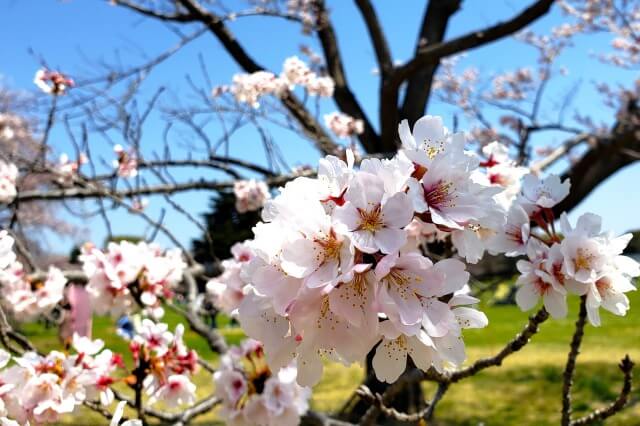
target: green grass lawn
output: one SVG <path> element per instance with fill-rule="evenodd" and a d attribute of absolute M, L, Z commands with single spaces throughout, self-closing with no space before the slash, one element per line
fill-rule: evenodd
<path fill-rule="evenodd" d="M 563 369 L 577 311 L 577 298 L 573 297 L 569 317 L 564 320 L 548 320 L 530 344 L 518 353 L 507 358 L 502 367 L 488 369 L 451 387 L 437 408 L 435 425 L 558 425 Z M 617 367 L 619 361 L 626 353 L 640 363 L 640 291 L 630 295 L 632 308 L 625 318 L 602 313 L 603 327 L 597 328 L 587 325 L 581 353 L 578 359 L 573 397 L 575 415 L 582 415 L 595 408 L 603 406 L 616 397 L 621 384 L 621 374 Z M 490 323 L 487 329 L 467 331 L 465 337 L 470 361 L 495 353 L 524 326 L 528 317 L 515 306 L 480 306 L 488 315 Z M 312 405 L 316 410 L 329 411 L 338 409 L 360 382 L 362 371 L 359 366 L 346 367 L 334 364 L 327 364 L 323 380 L 314 390 Z M 115 334 L 114 322 L 107 318 L 96 318 L 94 325 L 94 337 L 104 339 L 112 350 L 127 353 L 126 343 Z M 32 324 L 22 329 L 41 350 L 60 349 L 55 330 Z M 640 425 L 640 404 L 635 404 L 619 415 L 607 421 L 606 425 Z M 200 355 L 214 363 L 217 359 L 198 336 L 188 332 L 185 339 L 190 347 L 197 349 Z M 106 425 L 103 418 L 81 407 L 82 415 L 68 420 L 68 424 Z M 201 396 L 206 396 L 212 389 L 210 376 L 201 371 L 195 379 Z M 230 343 L 238 342 L 243 336 L 239 329 L 226 327 L 221 330 Z M 215 424 L 215 412 L 199 418 L 197 424 Z M 166 321 L 173 326 L 180 318 L 168 311 Z M 633 401 L 640 401 L 640 392 L 636 384 L 632 396 Z M 425 389 L 430 396 L 434 387 L 425 383 Z"/>

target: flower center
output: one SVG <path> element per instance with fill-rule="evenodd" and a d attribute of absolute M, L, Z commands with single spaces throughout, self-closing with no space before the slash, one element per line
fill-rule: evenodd
<path fill-rule="evenodd" d="M 339 259 L 342 246 L 342 242 L 338 239 L 332 228 L 328 235 L 321 237 L 315 239 L 314 242 L 320 246 L 322 250 L 322 264 L 329 260 Z"/>
<path fill-rule="evenodd" d="M 455 189 L 452 182 L 447 182 L 439 181 L 437 184 L 429 188 L 425 188 L 425 199 L 430 208 L 455 207 L 455 200 L 456 196 L 452 194 Z"/>
<path fill-rule="evenodd" d="M 372 210 L 357 209 L 360 216 L 360 224 L 357 230 L 364 230 L 370 232 L 374 232 L 379 230 L 383 228 L 384 224 L 382 220 L 381 205 L 377 204 Z"/>
<path fill-rule="evenodd" d="M 444 151 L 444 141 L 440 140 L 434 141 L 426 137 L 423 142 L 423 149 L 429 158 L 429 159 L 433 159 L 439 153 Z"/>
<path fill-rule="evenodd" d="M 574 260 L 574 264 L 576 269 L 578 270 L 582 269 L 586 270 L 591 268 L 591 264 L 594 258 L 593 254 L 588 250 L 581 248 L 577 248 L 577 254 Z"/>

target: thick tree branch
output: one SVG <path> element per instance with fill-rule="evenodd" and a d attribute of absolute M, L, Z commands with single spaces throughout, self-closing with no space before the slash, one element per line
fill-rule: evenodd
<path fill-rule="evenodd" d="M 426 49 L 436 44 L 441 43 L 444 38 L 449 19 L 460 9 L 461 0 L 431 0 L 426 8 L 415 49 L 416 58 Z M 431 91 L 433 79 L 440 61 L 435 62 L 422 67 L 413 74 L 409 80 L 400 118 L 407 119 L 412 124 L 424 114 Z"/>
<path fill-rule="evenodd" d="M 322 48 L 327 65 L 328 71 L 335 84 L 334 99 L 341 111 L 355 118 L 363 121 L 364 125 L 364 132 L 358 136 L 361 143 L 367 152 L 381 152 L 379 144 L 379 137 L 358 101 L 348 85 L 335 31 L 325 6 L 324 1 L 318 0 L 316 4 L 318 17 L 317 32 Z"/>
<path fill-rule="evenodd" d="M 416 72 L 436 66 L 442 58 L 484 45 L 519 31 L 545 14 L 549 11 L 554 0 L 539 0 L 510 20 L 454 39 L 446 42 L 438 43 L 426 47 L 410 61 L 395 70 L 388 79 L 383 80 L 380 93 L 380 132 L 382 143 L 386 150 L 392 150 L 395 146 L 397 127 L 399 121 L 398 112 L 399 89 L 402 83 L 413 76 Z M 415 104 L 419 106 L 417 94 Z M 428 98 L 423 95 L 425 103 Z M 427 79 L 430 74 L 426 72 Z"/>
<path fill-rule="evenodd" d="M 572 339 L 566 365 L 563 375 L 562 402 L 561 421 L 561 426 L 569 426 L 571 422 L 571 390 L 573 385 L 573 381 L 577 357 L 579 353 L 582 340 L 584 333 L 584 327 L 586 323 L 587 314 L 586 307 L 586 296 L 582 295 L 581 298 L 579 314 L 575 326 L 575 330 Z"/>
<path fill-rule="evenodd" d="M 562 212 L 571 210 L 581 202 L 595 188 L 619 170 L 638 160 L 626 154 L 626 150 L 640 151 L 640 112 L 637 107 L 635 100 L 629 102 L 626 110 L 618 114 L 619 120 L 608 135 L 589 138 L 590 149 L 583 155 L 577 163 L 571 165 L 569 169 L 562 177 L 571 179 L 571 190 L 569 195 L 553 209 L 558 218 Z"/>
<path fill-rule="evenodd" d="M 384 78 L 391 72 L 393 65 L 391 53 L 386 37 L 374 8 L 369 0 L 354 0 L 363 18 L 373 45 L 377 60 L 381 76 Z"/>
<path fill-rule="evenodd" d="M 529 7 L 508 21 L 502 22 L 482 30 L 472 32 L 468 34 L 443 43 L 439 43 L 424 49 L 410 61 L 398 69 L 394 74 L 394 78 L 402 82 L 424 66 L 437 63 L 440 59 L 490 43 L 514 33 L 524 28 L 549 12 L 554 0 L 538 0 Z"/>

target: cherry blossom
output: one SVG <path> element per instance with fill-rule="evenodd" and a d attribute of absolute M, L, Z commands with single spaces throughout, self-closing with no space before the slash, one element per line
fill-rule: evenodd
<path fill-rule="evenodd" d="M 557 234 L 552 223 L 545 223 L 554 218 L 544 209 L 531 213 L 548 235 L 544 238 L 534 234 L 527 244 L 527 255 L 529 260 L 519 260 L 517 266 L 522 275 L 518 279 L 516 284 L 520 287 L 516 294 L 516 301 L 522 310 L 530 310 L 542 297 L 545 307 L 553 317 L 560 318 L 567 315 L 567 295 L 576 294 L 585 297 L 588 319 L 594 325 L 600 325 L 599 307 L 601 307 L 617 315 L 625 315 L 629 307 L 629 301 L 624 293 L 635 290 L 631 279 L 640 275 L 640 265 L 632 259 L 621 254 L 631 238 L 631 233 L 616 237 L 609 233 L 601 232 L 601 218 L 594 214 L 588 213 L 579 217 L 575 227 L 571 225 L 565 212 L 561 217 L 560 223 L 562 234 Z"/>
<path fill-rule="evenodd" d="M 508 149 L 505 145 L 494 141 L 484 146 L 482 150 L 486 158 L 479 166 L 486 168 L 486 178 L 489 184 L 505 188 L 502 192 L 496 196 L 496 199 L 501 206 L 508 210 L 511 206 L 516 196 L 520 193 L 522 177 L 530 171 L 525 167 L 517 166 L 515 162 L 509 158 Z"/>
<path fill-rule="evenodd" d="M 548 257 L 549 247 L 532 238 L 527 245 L 527 253 L 529 260 L 518 260 L 517 267 L 521 274 L 516 283 L 519 288 L 516 294 L 516 301 L 519 307 L 523 310 L 529 310 L 535 306 L 541 297 L 545 307 L 550 314 L 555 318 L 564 318 L 567 314 L 566 289 L 557 282 L 549 280 L 545 280 L 546 275 L 540 272 L 545 270 L 545 264 Z"/>
<path fill-rule="evenodd" d="M 195 401 L 195 396 L 196 386 L 185 376 L 181 374 L 174 374 L 167 377 L 166 382 L 163 386 L 159 387 L 155 392 L 151 394 L 149 401 L 150 404 L 154 404 L 158 401 L 163 401 L 163 403 L 170 407 L 176 407 L 185 404 L 193 404 Z"/>
<path fill-rule="evenodd" d="M 16 261 L 16 256 L 13 250 L 14 240 L 9 234 L 6 230 L 0 230 L 0 275 L 4 269 L 8 267 Z"/>
<path fill-rule="evenodd" d="M 332 78 L 327 76 L 320 76 L 310 69 L 306 63 L 294 55 L 284 60 L 282 73 L 278 76 L 268 71 L 258 71 L 251 73 L 242 73 L 234 75 L 230 87 L 224 86 L 215 87 L 211 92 L 214 97 L 230 92 L 238 102 L 247 104 L 255 108 L 260 108 L 260 98 L 266 95 L 283 96 L 287 90 L 293 90 L 298 86 L 304 87 L 310 96 L 332 97 L 335 85 Z"/>
<path fill-rule="evenodd" d="M 269 189 L 263 181 L 253 180 L 242 180 L 234 182 L 234 194 L 236 198 L 236 210 L 240 213 L 245 213 L 251 211 L 259 210 L 270 197 Z"/>
<path fill-rule="evenodd" d="M 403 246 L 406 241 L 406 234 L 401 230 L 412 220 L 412 211 L 411 202 L 407 195 L 401 192 L 395 193 L 384 200 L 385 196 L 382 178 L 366 172 L 358 172 L 345 194 L 346 203 L 336 209 L 334 216 L 336 220 L 341 226 L 341 231 L 347 234 L 358 249 L 367 253 L 373 253 L 379 250 L 385 253 L 393 253 Z"/>
<path fill-rule="evenodd" d="M 432 116 L 428 115 L 417 120 L 413 127 L 412 132 L 406 119 L 399 124 L 399 136 L 402 143 L 402 148 L 405 155 L 415 163 L 421 166 L 428 168 L 433 160 L 439 154 L 451 151 L 461 151 L 464 147 L 464 136 L 459 133 L 451 135 L 447 128 L 443 126 L 442 118 L 438 116 Z"/>
<path fill-rule="evenodd" d="M 68 89 L 75 85 L 74 81 L 62 73 L 45 69 L 39 69 L 34 76 L 34 82 L 36 85 L 42 92 L 53 95 L 64 95 Z"/>
<path fill-rule="evenodd" d="M 529 174 L 524 176 L 522 185 L 522 189 L 519 201 L 526 211 L 530 214 L 543 208 L 552 208 L 565 198 L 569 193 L 570 187 L 570 183 L 568 179 L 563 182 L 557 175 L 552 174 L 542 180 L 537 176 L 533 174 Z"/>
<path fill-rule="evenodd" d="M 296 369 L 295 364 L 291 364 L 281 369 L 275 374 L 270 370 L 265 361 L 262 345 L 258 341 L 244 340 L 239 347 L 233 347 L 221 360 L 221 368 L 214 373 L 214 382 L 216 386 L 216 394 L 222 401 L 222 409 L 221 414 L 226 423 L 232 425 L 254 425 L 258 420 L 260 424 L 271 426 L 287 425 L 294 426 L 300 423 L 300 416 L 308 410 L 308 401 L 311 394 L 310 389 L 299 386 L 296 382 Z"/>
<path fill-rule="evenodd" d="M 250 74 L 237 74 L 233 76 L 233 82 L 230 90 L 238 102 L 246 103 L 257 109 L 261 105 L 258 101 L 260 97 L 266 94 L 274 94 L 278 96 L 286 89 L 287 83 L 274 75 L 275 74 L 265 71 L 260 71 Z"/>
<path fill-rule="evenodd" d="M 223 270 L 222 274 L 208 281 L 206 285 L 207 294 L 210 296 L 215 307 L 228 314 L 232 314 L 238 307 L 244 296 L 244 288 L 248 283 L 248 277 L 242 268 L 243 263 L 249 262 L 255 257 L 255 253 L 247 242 L 233 244 L 231 248 L 233 258 L 224 260 L 221 262 Z"/>
<path fill-rule="evenodd" d="M 128 420 L 124 422 L 120 423 L 120 419 L 121 420 L 124 413 L 124 409 L 126 405 L 126 401 L 120 401 L 117 406 L 111 419 L 110 426 L 143 426 L 142 420 L 133 419 L 135 420 Z"/>
<path fill-rule="evenodd" d="M 55 170 L 58 175 L 57 182 L 63 185 L 68 185 L 72 183 L 75 176 L 79 170 L 80 166 L 88 161 L 87 157 L 83 154 L 81 154 L 76 161 L 71 161 L 67 154 L 64 153 L 60 155 L 57 165 L 55 166 Z"/>
<path fill-rule="evenodd" d="M 181 280 L 186 265 L 179 249 L 169 250 L 163 253 L 159 246 L 142 242 L 135 244 L 125 241 L 109 243 L 105 252 L 90 244 L 84 246 L 80 257 L 84 271 L 88 277 L 87 289 L 91 296 L 95 313 L 118 315 L 132 311 L 136 304 L 143 308 L 148 308 L 161 317 L 161 299 L 168 299 L 172 297 L 174 288 Z"/>
<path fill-rule="evenodd" d="M 529 216 L 523 208 L 519 204 L 515 204 L 508 210 L 506 225 L 495 235 L 490 243 L 490 247 L 493 252 L 503 253 L 507 256 L 512 257 L 525 254 L 530 234 L 530 220 Z"/>
<path fill-rule="evenodd" d="M 424 371 L 428 370 L 438 356 L 436 350 L 433 340 L 429 337 L 425 331 L 421 330 L 415 335 L 407 336 L 393 326 L 392 322 L 386 321 L 380 324 L 381 333 L 384 337 L 377 349 L 372 362 L 376 375 L 379 380 L 392 383 L 396 381 L 406 368 L 407 356 L 410 356 L 416 366 Z"/>
<path fill-rule="evenodd" d="M 245 243 L 254 253 L 249 261 L 240 263 L 240 271 L 232 274 L 243 294 L 237 313 L 242 327 L 248 335 L 263 342 L 266 362 L 274 370 L 295 361 L 298 369 L 297 382 L 309 387 L 321 380 L 324 358 L 348 364 L 362 361 L 381 339 L 388 348 L 412 342 L 414 353 L 428 354 L 419 361 L 425 370 L 433 365 L 440 369 L 450 363 L 458 365 L 466 358 L 460 330 L 471 327 L 484 327 L 488 321 L 483 314 L 467 306 L 477 303 L 477 299 L 459 294 L 470 278 L 462 262 L 448 258 L 435 264 L 418 250 L 419 238 L 443 238 L 455 231 L 459 252 L 470 257 L 481 256 L 489 239 L 506 223 L 506 213 L 493 198 L 504 189 L 482 181 L 478 175 L 479 159 L 464 151 L 464 134 L 450 135 L 442 128 L 440 119 L 428 117 L 421 120 L 414 133 L 434 133 L 429 141 L 442 141 L 441 147 L 435 150 L 413 144 L 390 159 L 366 159 L 356 168 L 353 154 L 347 150 L 347 161 L 331 155 L 321 159 L 317 178 L 299 177 L 287 183 L 274 198 L 267 201 L 262 212 L 263 222 L 254 227 L 254 239 Z M 429 214 L 423 184 L 454 175 L 469 201 L 456 216 L 455 229 L 444 227 L 434 216 Z M 405 368 L 406 356 L 389 359 L 390 349 L 378 356 L 379 378 L 392 381 Z M 406 245 L 409 236 L 415 241 Z"/>
<path fill-rule="evenodd" d="M 137 368 L 148 372 L 143 381 L 143 386 L 150 399 L 151 405 L 160 402 L 173 407 L 184 404 L 192 404 L 195 400 L 196 387 L 188 377 L 196 371 L 198 358 L 196 352 L 187 348 L 183 341 L 184 327 L 181 323 L 177 325 L 174 333 L 170 333 L 166 323 L 155 323 L 149 319 L 143 319 L 140 325 L 135 331 L 134 336 L 130 343 L 130 348 Z"/>
<path fill-rule="evenodd" d="M 125 178 L 135 178 L 138 174 L 138 161 L 136 153 L 132 150 L 127 152 L 120 144 L 116 144 L 113 149 L 117 157 L 117 159 L 113 161 L 113 165 L 116 169 L 118 176 Z"/>
<path fill-rule="evenodd" d="M 307 64 L 296 56 L 293 56 L 286 59 L 283 64 L 282 76 L 288 83 L 291 90 L 297 85 L 306 85 L 311 79 L 315 78 L 315 73 L 309 68 Z"/>
<path fill-rule="evenodd" d="M 333 112 L 324 116 L 325 125 L 337 136 L 340 138 L 346 139 L 352 136 L 364 133 L 364 124 L 362 120 L 356 119 L 343 113 L 337 112 Z"/>
<path fill-rule="evenodd" d="M 41 280 L 29 279 L 26 274 L 21 263 L 15 261 L 0 277 L 0 283 L 2 287 L 2 304 L 17 321 L 23 322 L 32 321 L 51 312 L 63 298 L 67 281 L 60 269 L 54 267 L 50 267 L 45 279 Z"/>
<path fill-rule="evenodd" d="M 629 307 L 629 301 L 625 293 L 636 289 L 630 278 L 640 276 L 640 265 L 634 260 L 621 254 L 631 239 L 631 233 L 616 237 L 609 233 L 601 233 L 601 218 L 593 214 L 583 214 L 578 220 L 575 227 L 571 226 L 565 214 L 561 219 L 561 225 L 564 238 L 561 244 L 560 252 L 564 258 L 563 271 L 566 276 L 577 282 L 572 288 L 577 294 L 586 294 L 588 318 L 593 325 L 600 325 L 599 307 L 601 307 L 617 315 L 625 315 Z"/>
<path fill-rule="evenodd" d="M 429 282 L 428 271 L 432 265 L 432 261 L 417 253 L 409 253 L 402 255 L 388 255 L 381 259 L 376 266 L 375 273 L 380 286 L 378 297 L 382 310 L 393 319 L 398 317 L 401 324 L 407 326 L 418 324 L 422 321 L 421 297 L 431 292 L 429 286 L 434 284 Z"/>
<path fill-rule="evenodd" d="M 85 401 L 93 400 L 97 397 L 103 383 L 107 382 L 111 384 L 118 380 L 114 375 L 121 364 L 118 357 L 109 350 L 102 350 L 103 345 L 101 341 L 93 342 L 75 335 L 73 348 L 90 349 L 86 352 L 80 351 L 67 355 L 57 351 L 53 351 L 46 355 L 39 355 L 34 352 L 28 352 L 18 357 L 13 358 L 13 363 L 7 367 L 10 357 L 5 351 L 0 351 L 0 380 L 3 384 L 0 388 L 0 397 L 8 417 L 22 424 L 30 422 L 37 424 L 57 422 L 61 415 L 72 413 Z M 103 404 L 110 404 L 114 396 L 109 399 L 100 398 Z"/>
<path fill-rule="evenodd" d="M 16 183 L 18 175 L 18 168 L 12 163 L 8 163 L 0 160 L 0 203 L 6 204 L 11 203 L 17 194 Z"/>
<path fill-rule="evenodd" d="M 310 95 L 329 98 L 333 95 L 335 88 L 335 82 L 331 77 L 327 76 L 321 76 L 310 80 L 306 86 L 307 91 Z"/>

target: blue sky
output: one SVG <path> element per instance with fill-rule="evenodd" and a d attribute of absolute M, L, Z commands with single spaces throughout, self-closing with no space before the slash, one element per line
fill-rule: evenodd
<path fill-rule="evenodd" d="M 138 64 L 145 61 L 143 53 L 151 57 L 174 45 L 178 38 L 162 24 L 143 18 L 99 0 L 38 1 L 6 0 L 0 6 L 0 34 L 12 43 L 4 43 L 0 62 L 0 74 L 7 86 L 28 91 L 35 90 L 31 79 L 43 56 L 51 68 L 64 70 L 74 76 L 85 75 L 95 61 L 114 62 L 117 58 L 125 64 Z M 581 113 L 591 114 L 598 120 L 610 122 L 613 116 L 592 88 L 592 82 L 605 74 L 610 85 L 617 82 L 628 84 L 637 76 L 598 63 L 590 53 L 608 50 L 609 37 L 596 36 L 580 39 L 575 49 L 570 49 L 558 59 L 557 64 L 568 67 L 570 74 L 551 84 L 547 109 L 551 114 L 553 102 L 557 103 L 577 80 L 582 81 L 575 103 Z M 177 95 L 168 102 L 190 103 L 186 81 L 187 73 L 201 83 L 197 59 L 201 54 L 215 84 L 226 84 L 238 69 L 212 36 L 206 34 L 156 69 L 144 84 L 141 95 L 148 98 L 161 85 Z M 329 1 L 347 69 L 347 76 L 360 102 L 374 120 L 377 113 L 377 77 L 370 72 L 375 66 L 375 58 L 364 27 L 352 1 Z M 298 53 L 299 44 L 304 43 L 318 49 L 312 38 L 302 36 L 298 28 L 280 20 L 265 20 L 261 18 L 243 18 L 231 24 L 232 29 L 260 63 L 277 72 L 285 58 Z M 640 163 L 623 170 L 604 183 L 573 211 L 571 217 L 589 211 L 603 215 L 605 226 L 618 232 L 640 228 L 640 197 L 630 196 L 629 183 L 640 180 Z M 402 62 L 411 56 L 425 1 L 409 0 L 394 1 L 380 0 L 374 2 L 388 35 L 394 59 Z M 521 66 L 534 65 L 535 51 L 513 40 L 507 40 L 470 52 L 462 65 L 474 65 L 486 76 Z M 450 37 L 506 19 L 529 2 L 492 0 L 490 8 L 486 7 L 488 2 L 467 0 L 451 22 L 448 33 Z M 318 155 L 310 145 L 288 132 L 273 129 L 273 135 L 279 144 L 289 165 L 315 164 Z M 64 251 L 76 241 L 94 240 L 101 243 L 106 233 L 100 219 L 80 224 L 87 230 L 76 237 L 49 237 L 51 248 Z M 244 131 L 231 142 L 231 155 L 256 161 L 265 161 L 256 135 L 253 131 Z M 151 117 L 142 142 L 146 157 L 159 147 L 164 126 L 159 114 Z M 175 212 L 168 212 L 165 221 L 185 245 L 198 233 L 197 228 Z M 113 214 L 114 233 L 135 234 L 146 226 L 140 220 L 131 218 L 123 212 Z M 206 211 L 209 195 L 201 191 L 176 196 L 177 201 L 196 214 Z M 59 126 L 54 129 L 50 140 L 57 153 L 71 150 L 63 129 Z M 543 30 L 563 22 L 563 16 L 556 10 L 533 28 Z M 432 103 L 428 113 L 442 115 L 449 124 L 452 119 L 452 108 Z M 105 140 L 96 140 L 98 154 L 109 161 L 111 147 Z M 147 212 L 157 218 L 163 205 L 161 199 L 153 198 Z M 558 134 L 545 134 L 545 140 L 536 139 L 537 143 L 553 144 L 561 140 Z M 211 124 L 207 129 L 213 139 L 220 134 L 220 129 Z M 186 178 L 199 171 L 183 170 L 176 176 Z M 322 110 L 328 112 L 336 108 L 326 101 Z M 188 154 L 176 147 L 176 156 Z M 168 243 L 161 236 L 160 243 Z"/>

